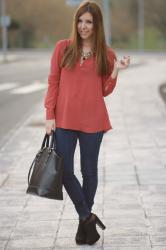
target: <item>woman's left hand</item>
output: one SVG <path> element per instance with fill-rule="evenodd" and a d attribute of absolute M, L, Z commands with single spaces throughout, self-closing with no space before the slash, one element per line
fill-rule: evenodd
<path fill-rule="evenodd" d="M 130 56 L 125 56 L 120 60 L 115 60 L 114 65 L 115 68 L 119 70 L 121 69 L 125 69 L 129 66 L 130 62 Z"/>

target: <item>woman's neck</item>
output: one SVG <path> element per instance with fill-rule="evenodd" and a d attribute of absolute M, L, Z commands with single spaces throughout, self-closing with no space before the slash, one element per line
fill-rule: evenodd
<path fill-rule="evenodd" d="M 83 41 L 82 42 L 82 50 L 84 51 L 88 51 L 92 50 L 92 45 L 91 41 L 87 41 L 85 40 Z"/>

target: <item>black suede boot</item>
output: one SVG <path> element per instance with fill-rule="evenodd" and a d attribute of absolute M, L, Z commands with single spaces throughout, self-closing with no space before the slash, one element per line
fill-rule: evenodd
<path fill-rule="evenodd" d="M 100 236 L 98 232 L 97 233 L 96 224 L 103 230 L 106 228 L 102 222 L 100 220 L 95 214 L 91 213 L 91 214 L 83 223 L 84 230 L 86 234 L 86 244 L 92 245 L 99 240 Z"/>
<path fill-rule="evenodd" d="M 80 245 L 85 244 L 86 244 L 86 233 L 84 229 L 83 222 L 82 220 L 79 220 L 79 223 L 77 231 L 75 238 L 76 244 Z"/>

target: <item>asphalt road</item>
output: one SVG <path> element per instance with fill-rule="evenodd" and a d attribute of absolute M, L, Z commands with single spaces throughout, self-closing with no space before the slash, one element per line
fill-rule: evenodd
<path fill-rule="evenodd" d="M 12 133 L 13 130 L 17 129 L 18 125 L 26 119 L 31 112 L 33 112 L 33 108 L 44 96 L 46 90 L 47 84 L 47 78 L 49 70 L 49 65 L 50 53 L 43 53 L 38 52 L 34 54 L 32 51 L 27 53 L 22 53 L 21 56 L 16 57 L 16 60 L 9 63 L 4 64 L 0 63 L 0 148 Z"/>

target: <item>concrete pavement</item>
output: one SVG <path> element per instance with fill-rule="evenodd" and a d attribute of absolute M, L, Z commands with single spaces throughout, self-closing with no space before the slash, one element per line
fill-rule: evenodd
<path fill-rule="evenodd" d="M 74 239 L 77 227 L 77 215 L 71 202 L 65 192 L 63 201 L 57 201 L 31 196 L 26 194 L 28 170 L 33 159 L 41 144 L 45 132 L 44 127 L 44 110 L 42 100 L 33 110 L 33 114 L 15 130 L 0 152 L 0 250 L 37 250 L 82 249 L 133 250 L 166 250 L 166 107 L 159 94 L 158 88 L 166 79 L 165 71 L 166 61 L 164 57 L 147 56 L 141 55 L 139 59 L 141 63 L 138 67 L 133 67 L 120 73 L 117 86 L 113 94 L 105 99 L 112 124 L 114 129 L 104 136 L 100 152 L 99 163 L 99 183 L 93 211 L 103 220 L 107 228 L 104 232 L 99 229 L 101 236 L 100 240 L 93 246 L 76 246 Z M 76 174 L 81 182 L 79 159 L 80 161 L 79 148 L 77 144 L 75 156 L 75 168 Z M 137 60 L 136 55 L 131 61 Z"/>

